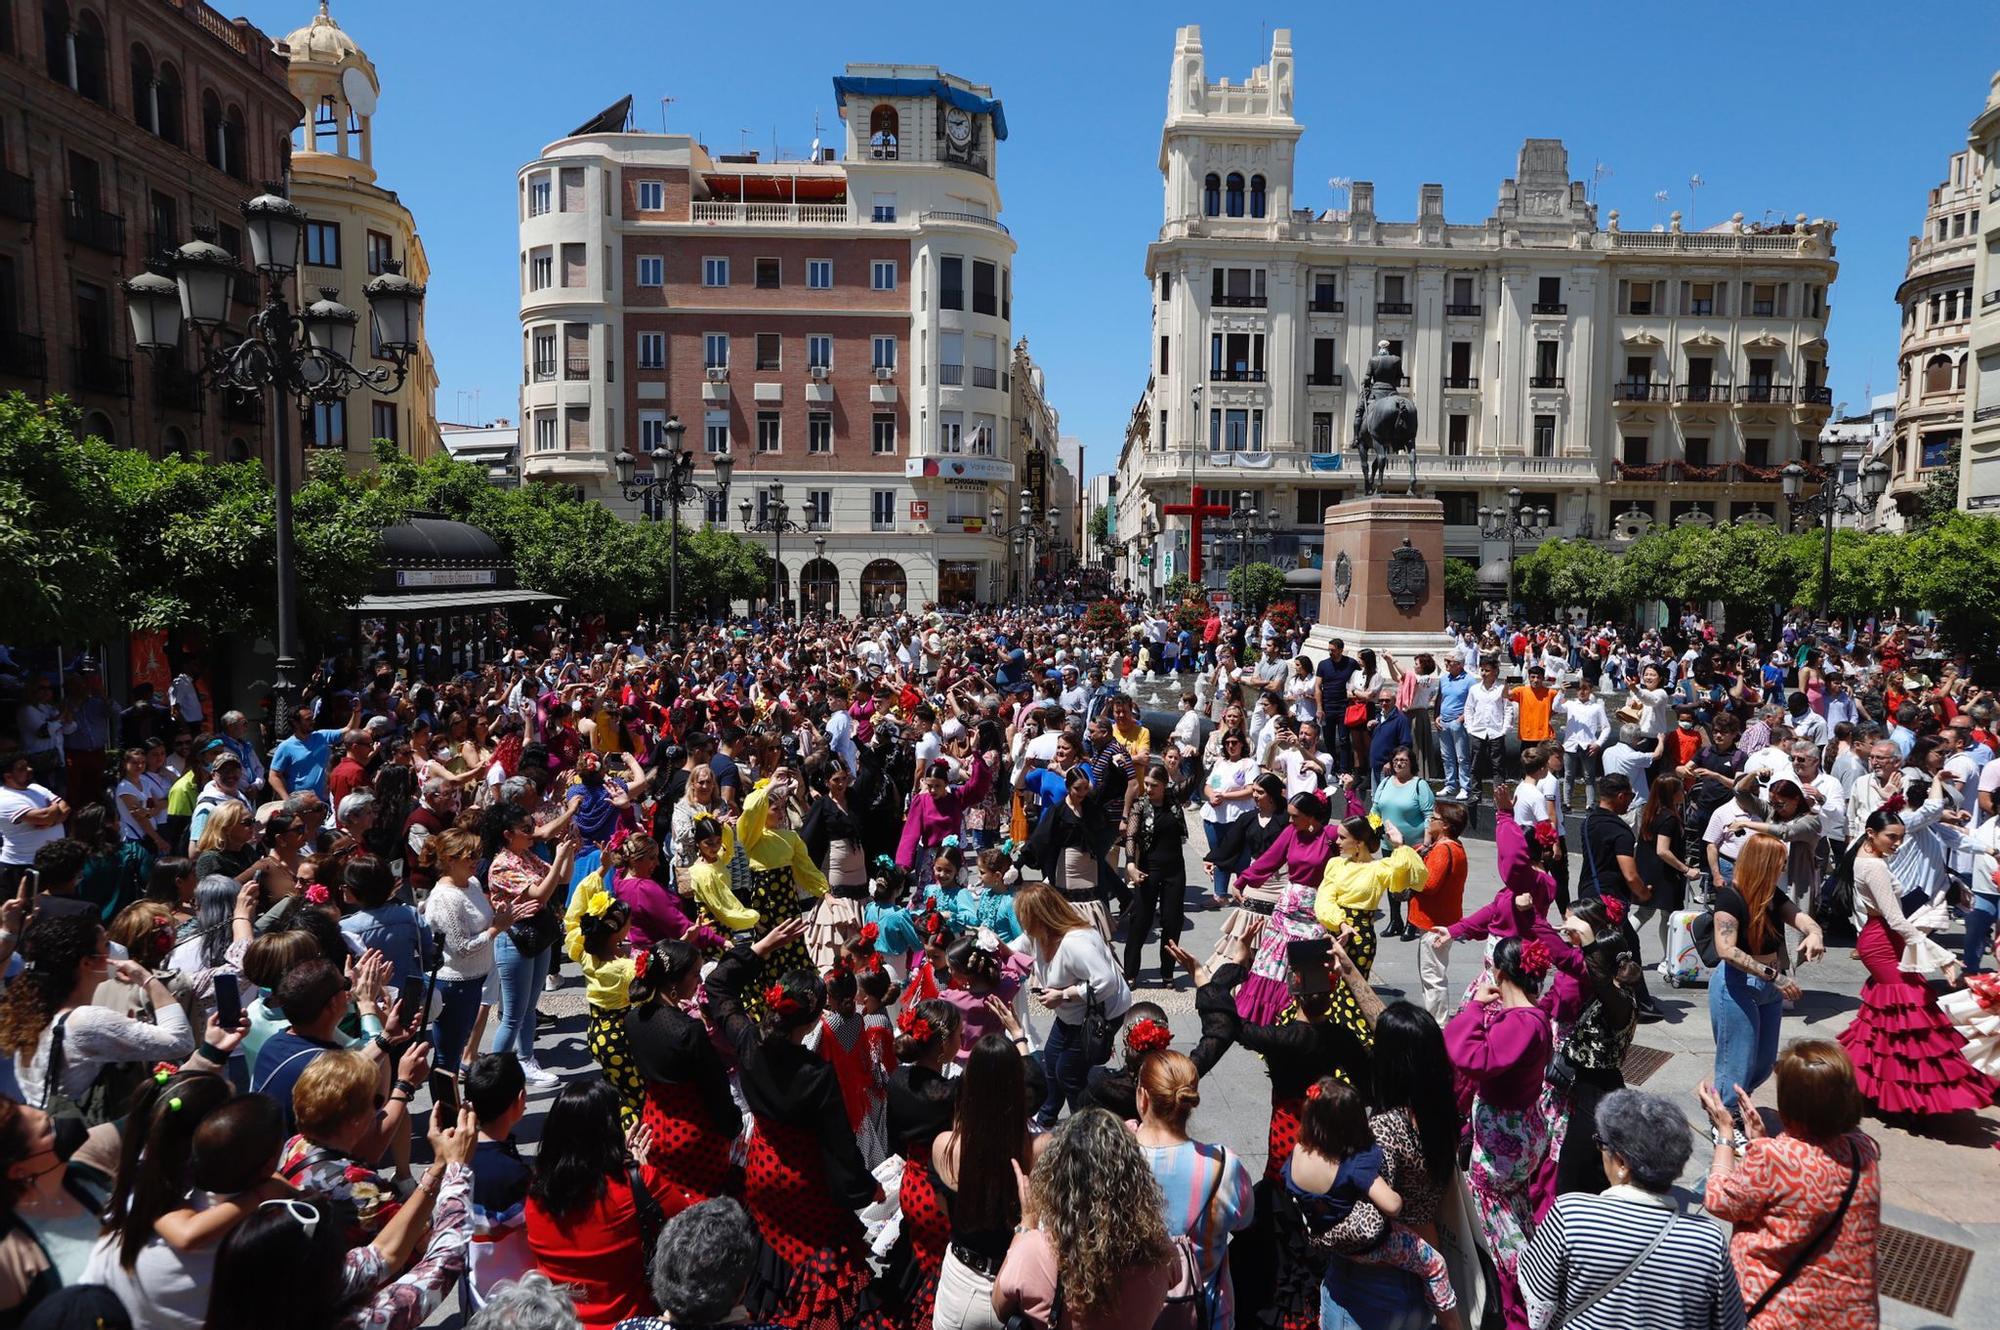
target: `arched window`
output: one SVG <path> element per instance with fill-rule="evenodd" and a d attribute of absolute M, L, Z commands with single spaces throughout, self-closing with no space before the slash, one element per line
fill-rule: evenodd
<path fill-rule="evenodd" d="M 1965 390 L 1967 370 L 1971 357 L 1965 356 L 1960 358 L 1956 365 L 1955 388 L 1960 391 Z M 1967 306 L 1969 312 L 1969 300 Z"/>
<path fill-rule="evenodd" d="M 51 79 L 68 87 L 75 87 L 71 58 L 71 21 L 69 7 L 65 0 L 46 0 L 42 7 L 42 15 L 45 50 L 46 72 Z"/>
<path fill-rule="evenodd" d="M 238 180 L 248 179 L 247 148 L 247 136 L 243 110 L 232 104 L 225 110 L 222 125 L 223 169 Z"/>
<path fill-rule="evenodd" d="M 234 463 L 240 463 L 250 460 L 251 454 L 248 442 L 239 436 L 230 438 L 227 447 L 227 461 Z"/>
<path fill-rule="evenodd" d="M 150 133 L 158 133 L 155 96 L 156 88 L 156 72 L 150 52 L 141 44 L 131 46 L 129 63 L 133 118 L 135 122 Z"/>
<path fill-rule="evenodd" d="M 158 68 L 156 82 L 156 107 L 157 123 L 155 131 L 162 139 L 177 146 L 184 142 L 184 98 L 182 80 L 177 70 L 172 64 L 162 63 Z"/>
<path fill-rule="evenodd" d="M 1265 177 L 1260 174 L 1251 176 L 1250 187 L 1250 215 L 1254 218 L 1265 218 L 1267 210 L 1267 193 Z"/>
<path fill-rule="evenodd" d="M 201 100 L 203 157 L 209 165 L 218 169 L 223 169 L 225 159 L 222 106 L 216 93 L 212 90 L 204 90 Z"/>
<path fill-rule="evenodd" d="M 1205 177 L 1203 196 L 1203 214 L 1211 217 L 1221 215 L 1221 178 L 1215 173 L 1210 173 Z"/>
<path fill-rule="evenodd" d="M 875 106 L 870 115 L 869 128 L 871 156 L 880 159 L 895 159 L 898 155 L 900 122 L 899 114 L 894 106 L 886 103 Z"/>
<path fill-rule="evenodd" d="M 1227 178 L 1226 185 L 1226 216 L 1241 218 L 1245 213 L 1244 180 L 1242 174 L 1231 172 Z"/>
<path fill-rule="evenodd" d="M 893 615 L 902 611 L 907 595 L 907 583 L 902 566 L 894 560 L 885 558 L 872 561 L 864 568 L 859 583 L 862 612 L 871 615 Z"/>
<path fill-rule="evenodd" d="M 116 446 L 115 432 L 111 419 L 103 411 L 92 411 L 85 416 L 82 423 L 82 437 L 100 439 L 108 445 Z"/>
<path fill-rule="evenodd" d="M 1953 366 L 1949 357 L 1940 354 L 1932 357 L 1926 362 L 1923 390 L 1925 394 L 1942 393 L 1951 391 L 1953 380 Z"/>
<path fill-rule="evenodd" d="M 72 41 L 75 77 L 72 87 L 82 95 L 100 104 L 109 105 L 109 93 L 106 69 L 107 43 L 101 20 L 88 10 L 77 15 Z"/>
<path fill-rule="evenodd" d="M 188 437 L 184 430 L 177 426 L 169 426 L 163 431 L 162 442 L 162 456 L 187 458 L 191 455 Z"/>

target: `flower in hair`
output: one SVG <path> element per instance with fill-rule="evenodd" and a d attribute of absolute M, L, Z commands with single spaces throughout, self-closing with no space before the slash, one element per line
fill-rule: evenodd
<path fill-rule="evenodd" d="M 906 1009 L 899 1014 L 897 1024 L 899 1030 L 906 1036 L 918 1044 L 927 1044 L 933 1036 L 934 1027 L 928 1019 L 918 1015 L 911 1009 Z"/>
<path fill-rule="evenodd" d="M 585 904 L 585 914 L 592 917 L 601 918 L 607 913 L 614 899 L 609 892 L 599 888 L 592 893 Z"/>
<path fill-rule="evenodd" d="M 633 966 L 634 977 L 643 980 L 649 967 L 651 956 L 651 950 L 642 950 L 634 957 Z"/>
<path fill-rule="evenodd" d="M 766 988 L 763 995 L 767 1006 L 782 1017 L 794 1014 L 800 1010 L 801 1004 L 796 997 L 786 992 L 782 985 L 773 983 Z"/>
<path fill-rule="evenodd" d="M 163 1084 L 180 1070 L 179 1064 L 169 1061 L 162 1061 L 155 1064 L 153 1068 L 153 1075 L 156 1082 Z"/>
<path fill-rule="evenodd" d="M 324 884 L 314 883 L 305 888 L 303 895 L 308 905 L 315 906 L 322 906 L 328 904 L 331 899 L 331 892 Z"/>
<path fill-rule="evenodd" d="M 1316 1082 L 1308 1087 L 1305 1093 L 1306 1099 L 1316 1101 L 1322 1097 L 1322 1086 Z"/>
<path fill-rule="evenodd" d="M 1626 915 L 1626 905 L 1622 900 L 1614 897 L 1604 897 L 1603 906 L 1609 923 L 1614 927 L 1621 925 Z"/>
<path fill-rule="evenodd" d="M 856 939 L 857 943 L 873 948 L 880 937 L 880 929 L 878 924 L 874 922 L 869 922 L 862 925 L 858 931 Z"/>
<path fill-rule="evenodd" d="M 1172 1038 L 1171 1031 L 1162 1023 L 1143 1017 L 1131 1027 L 1127 1034 L 1127 1044 L 1135 1052 L 1146 1053 L 1169 1047 Z"/>
<path fill-rule="evenodd" d="M 1544 942 L 1537 940 L 1528 943 L 1522 947 L 1520 955 L 1520 968 L 1525 976 L 1535 979 L 1539 979 L 1548 973 L 1552 963 L 1551 952 Z"/>

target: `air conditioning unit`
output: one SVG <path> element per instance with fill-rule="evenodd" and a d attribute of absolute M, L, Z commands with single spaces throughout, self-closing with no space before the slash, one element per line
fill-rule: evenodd
<path fill-rule="evenodd" d="M 720 383 L 727 382 L 728 376 L 728 370 L 725 366 L 707 367 L 706 374 L 708 382 Z"/>
<path fill-rule="evenodd" d="M 809 369 L 809 376 L 813 381 L 824 382 L 829 378 L 830 370 L 828 366 L 822 365 L 811 365 Z"/>
<path fill-rule="evenodd" d="M 895 370 L 893 366 L 882 365 L 875 367 L 874 372 L 876 380 L 882 382 L 888 382 L 894 380 Z"/>

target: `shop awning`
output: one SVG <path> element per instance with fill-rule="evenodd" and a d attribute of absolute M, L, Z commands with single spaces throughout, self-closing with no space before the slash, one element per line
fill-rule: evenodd
<path fill-rule="evenodd" d="M 561 596 L 536 590 L 488 589 L 408 595 L 381 594 L 365 596 L 353 606 L 353 612 L 366 615 L 404 615 L 416 613 L 436 613 L 451 614 L 498 606 L 560 601 Z"/>

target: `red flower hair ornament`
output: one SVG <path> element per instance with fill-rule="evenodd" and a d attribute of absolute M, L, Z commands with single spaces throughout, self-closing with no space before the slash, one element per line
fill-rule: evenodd
<path fill-rule="evenodd" d="M 858 931 L 856 941 L 861 944 L 872 947 L 877 943 L 880 935 L 879 924 L 870 922 L 862 925 Z"/>
<path fill-rule="evenodd" d="M 803 1008 L 798 998 L 786 992 L 782 985 L 773 983 L 766 988 L 763 995 L 766 1005 L 782 1018 L 796 1014 Z"/>
<path fill-rule="evenodd" d="M 1550 951 L 1546 944 L 1540 941 L 1531 941 L 1521 948 L 1520 967 L 1525 976 L 1538 980 L 1547 974 L 1552 964 L 1552 959 Z"/>
<path fill-rule="evenodd" d="M 1316 1082 L 1308 1087 L 1305 1093 L 1306 1100 L 1316 1101 L 1322 1097 L 1322 1086 Z"/>
<path fill-rule="evenodd" d="M 644 979 L 652 956 L 650 950 L 641 950 L 633 960 L 634 977 L 638 979 Z"/>
<path fill-rule="evenodd" d="M 898 1028 L 904 1035 L 919 1044 L 927 1044 L 932 1039 L 934 1031 L 932 1024 L 928 1019 L 917 1015 L 911 1010 L 905 1009 L 898 1017 Z"/>
<path fill-rule="evenodd" d="M 1166 1048 L 1171 1044 L 1172 1035 L 1170 1029 L 1162 1023 L 1143 1017 L 1128 1030 L 1126 1038 L 1128 1047 L 1135 1052 L 1146 1053 Z"/>
<path fill-rule="evenodd" d="M 1604 897 L 1602 901 L 1606 916 L 1610 924 L 1614 927 L 1620 926 L 1626 915 L 1626 905 L 1620 898 Z"/>

